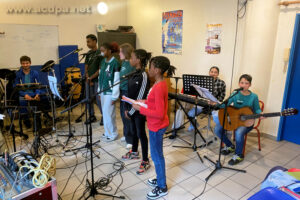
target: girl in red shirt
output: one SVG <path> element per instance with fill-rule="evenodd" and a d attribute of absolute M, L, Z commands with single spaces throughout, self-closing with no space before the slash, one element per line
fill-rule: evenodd
<path fill-rule="evenodd" d="M 151 59 L 150 63 L 149 76 L 155 78 L 155 83 L 150 90 L 148 94 L 147 100 L 139 100 L 148 105 L 147 109 L 136 104 L 133 104 L 134 109 L 139 110 L 141 114 L 146 116 L 148 128 L 149 128 L 150 150 L 152 159 L 154 163 L 155 168 L 157 177 L 154 179 L 149 179 L 148 184 L 155 187 L 152 191 L 147 194 L 147 198 L 152 199 L 156 199 L 161 197 L 167 195 L 168 191 L 166 183 L 165 166 L 165 162 L 163 152 L 163 136 L 169 124 L 169 120 L 167 115 L 168 103 L 168 93 L 167 84 L 164 80 L 163 75 L 166 71 L 168 76 L 172 76 L 175 71 L 175 67 L 171 66 L 169 59 L 163 56 L 158 56 Z"/>

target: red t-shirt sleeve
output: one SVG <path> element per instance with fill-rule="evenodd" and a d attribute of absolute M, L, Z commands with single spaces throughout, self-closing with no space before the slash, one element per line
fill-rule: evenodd
<path fill-rule="evenodd" d="M 142 114 L 149 117 L 154 118 L 160 119 L 164 119 L 165 102 L 164 95 L 164 91 L 163 87 L 157 87 L 155 91 L 153 91 L 155 96 L 155 109 L 152 109 L 141 107 L 140 112 Z"/>

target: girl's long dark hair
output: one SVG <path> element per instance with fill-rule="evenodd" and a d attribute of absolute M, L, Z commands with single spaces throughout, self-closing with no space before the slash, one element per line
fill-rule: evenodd
<path fill-rule="evenodd" d="M 136 49 L 138 50 L 134 50 L 134 53 L 138 59 L 139 59 L 141 63 L 141 66 L 144 70 L 147 65 L 151 57 L 151 53 L 150 53 L 143 49 Z"/>
<path fill-rule="evenodd" d="M 150 66 L 153 62 L 155 68 L 157 68 L 161 69 L 161 73 L 164 74 L 166 72 L 167 72 L 167 76 L 170 77 L 176 74 L 175 73 L 176 68 L 174 66 L 170 65 L 170 61 L 167 57 L 161 56 L 155 56 L 157 57 L 153 57 L 150 62 Z"/>

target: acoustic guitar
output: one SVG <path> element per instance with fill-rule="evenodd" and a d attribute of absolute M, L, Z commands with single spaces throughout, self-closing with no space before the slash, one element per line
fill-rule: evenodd
<path fill-rule="evenodd" d="M 258 114 L 253 114 L 253 113 L 250 107 L 236 108 L 232 106 L 228 106 L 230 107 L 227 107 L 227 112 L 225 118 L 225 130 L 227 130 L 232 131 L 241 126 L 249 127 L 253 125 L 254 125 L 256 117 L 257 118 L 264 117 L 268 117 L 287 116 L 296 115 L 298 112 L 298 110 L 294 108 L 290 108 L 286 109 L 281 112 L 268 113 Z M 224 108 L 221 108 L 218 115 L 219 117 L 220 124 L 223 125 L 224 112 Z"/>

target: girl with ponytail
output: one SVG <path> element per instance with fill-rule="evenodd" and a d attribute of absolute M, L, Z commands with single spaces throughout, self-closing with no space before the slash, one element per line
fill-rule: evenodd
<path fill-rule="evenodd" d="M 142 161 L 140 165 L 139 170 L 135 173 L 142 174 L 149 169 L 150 165 L 148 155 L 148 139 L 146 134 L 145 125 L 146 118 L 143 114 L 142 116 L 139 111 L 135 109 L 129 104 L 127 104 L 127 108 L 125 110 L 125 115 L 130 121 L 130 126 L 133 139 L 132 142 L 132 149 L 121 158 L 125 160 L 132 159 L 138 159 L 140 158 L 138 150 L 138 144 L 140 139 L 142 151 Z M 145 99 L 149 91 L 150 83 L 147 73 L 145 72 L 145 68 L 151 57 L 151 53 L 149 53 L 142 49 L 138 49 L 133 51 L 130 58 L 130 65 L 135 68 L 136 72 L 135 74 L 128 78 L 128 97 L 132 99 L 139 100 Z"/>

